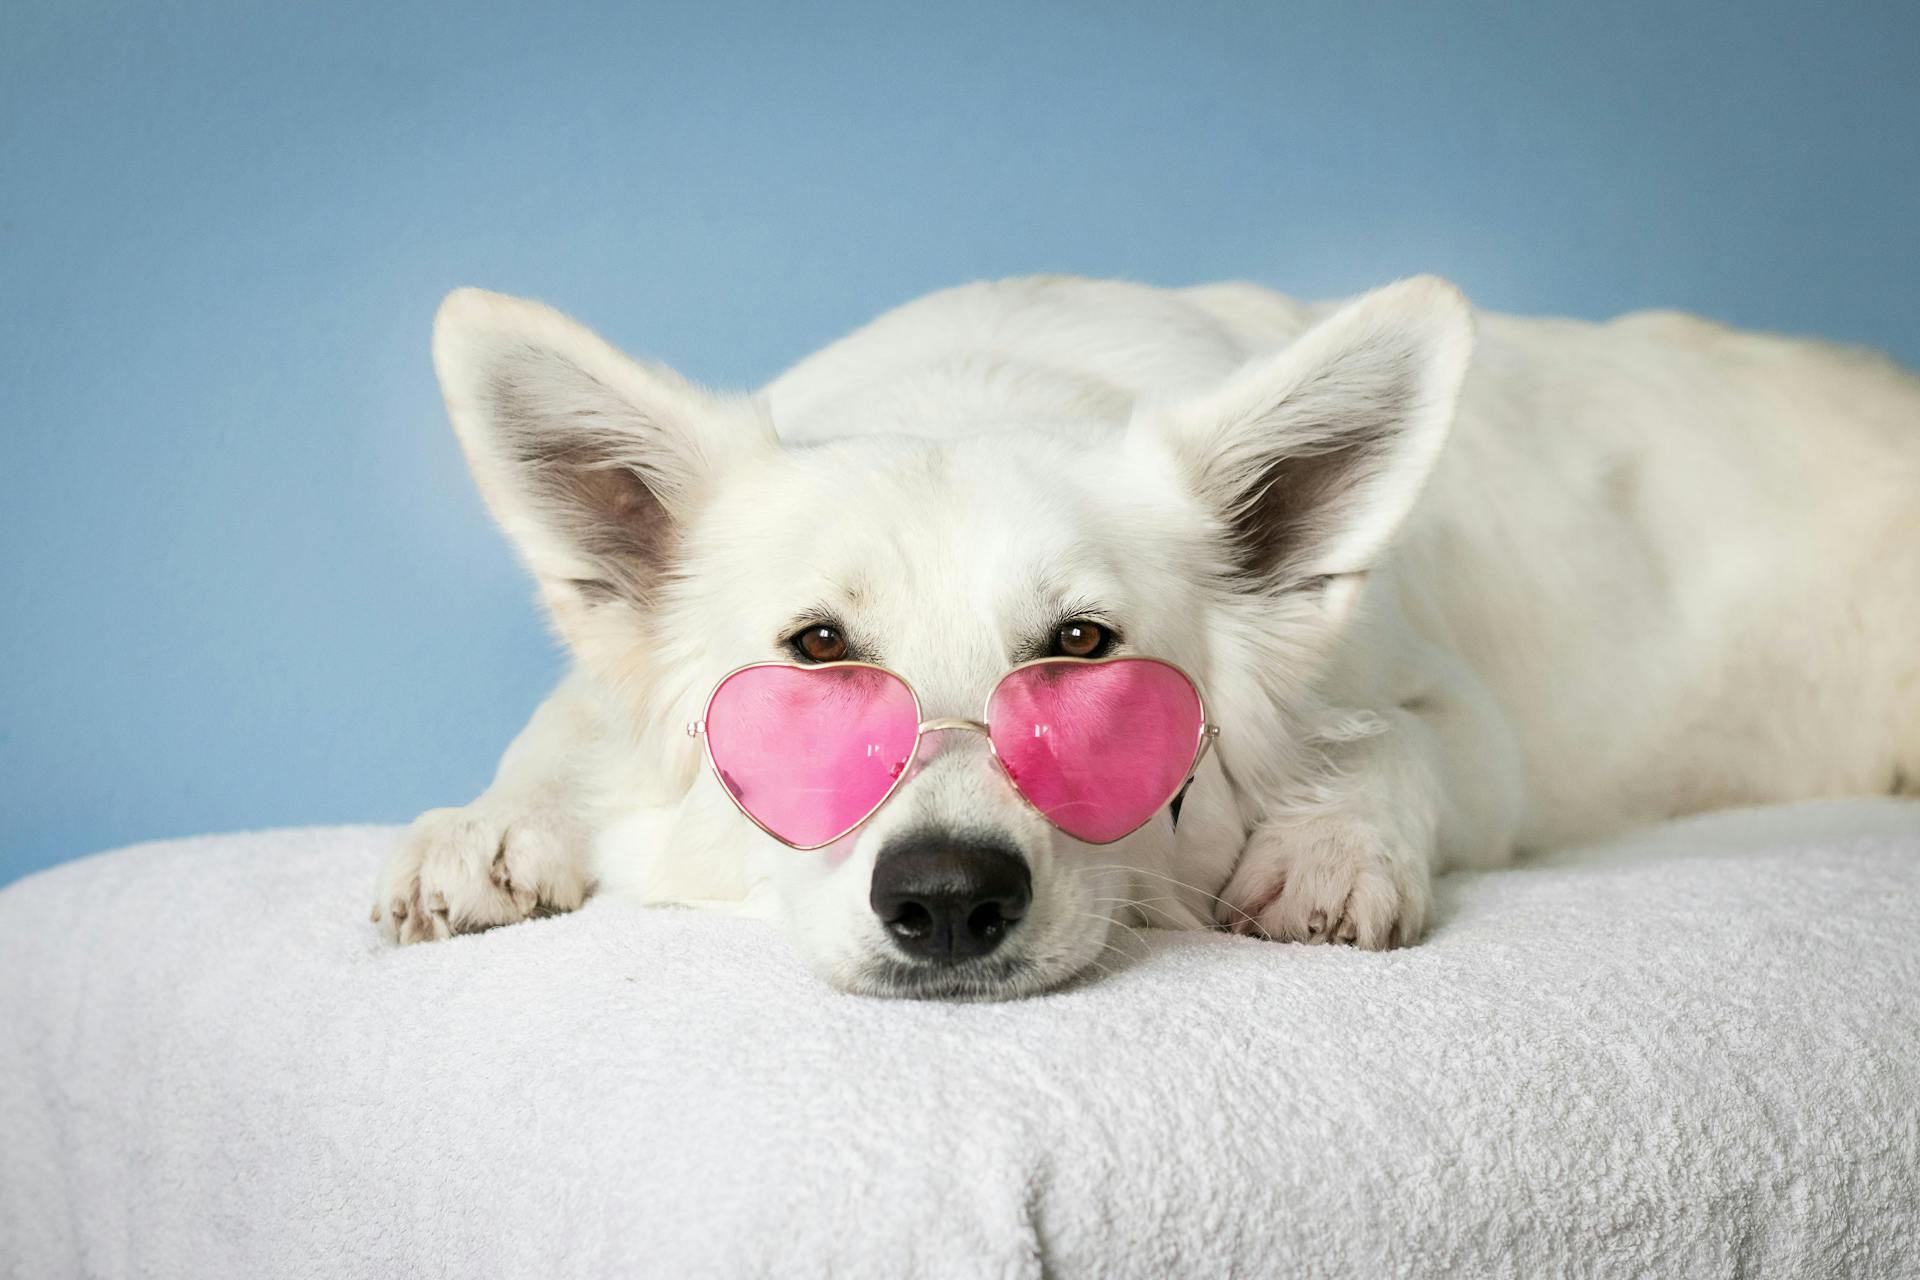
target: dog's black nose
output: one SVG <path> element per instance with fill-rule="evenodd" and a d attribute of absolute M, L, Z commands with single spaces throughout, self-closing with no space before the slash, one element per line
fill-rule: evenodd
<path fill-rule="evenodd" d="M 899 839 L 883 847 L 877 860 L 870 891 L 870 905 L 897 944 L 910 955 L 940 963 L 953 963 L 987 954 L 996 948 L 1026 913 L 1032 896 L 1028 867 L 1015 849 L 1002 844 L 939 833 L 920 833 Z"/>

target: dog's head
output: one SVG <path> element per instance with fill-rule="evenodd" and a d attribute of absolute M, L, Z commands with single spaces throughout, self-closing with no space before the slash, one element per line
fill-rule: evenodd
<path fill-rule="evenodd" d="M 1201 925 L 1261 807 L 1314 768 L 1311 683 L 1359 581 L 1408 512 L 1443 442 L 1471 343 L 1467 308 L 1450 286 L 1421 278 L 1370 294 L 1196 398 L 1120 408 L 1111 423 L 981 420 L 976 429 L 929 439 L 913 431 L 783 444 L 768 398 L 710 395 L 665 369 L 636 362 L 549 308 L 470 290 L 450 296 L 436 325 L 435 356 L 450 412 L 482 493 L 533 572 L 557 628 L 615 712 L 593 772 L 611 782 L 610 806 L 670 808 L 675 863 L 738 869 L 773 901 L 796 946 L 829 981 L 848 989 L 897 995 L 1008 996 L 1047 988 L 1099 964 L 1116 931 L 1133 923 Z M 797 853 L 740 816 L 684 731 L 724 673 L 755 661 L 866 660 L 893 669 L 917 690 L 925 717 L 976 718 L 989 691 L 1014 663 L 1049 655 L 1152 655 L 1193 675 L 1223 732 L 1183 800 L 1114 845 L 1085 846 L 1049 826 L 1009 785 L 983 740 L 966 732 L 929 735 L 911 773 L 872 819 L 826 849 Z M 683 870 L 658 877 L 678 897 L 702 879 Z"/>

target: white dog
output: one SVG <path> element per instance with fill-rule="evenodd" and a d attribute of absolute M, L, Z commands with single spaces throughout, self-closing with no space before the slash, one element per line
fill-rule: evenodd
<path fill-rule="evenodd" d="M 1653 312 L 1602 324 L 1481 316 L 1442 281 L 1412 278 L 1339 306 L 1303 304 L 1248 284 L 1169 290 L 1044 277 L 962 287 L 912 302 L 804 361 L 755 396 L 716 396 L 622 354 L 552 309 L 474 290 L 449 296 L 435 324 L 434 358 L 453 423 L 484 497 L 529 567 L 577 667 L 508 750 L 493 785 L 469 806 L 423 814 L 387 867 L 373 916 L 400 942 L 441 938 L 578 906 L 590 892 L 771 911 L 821 976 L 850 991 L 1007 997 L 1056 985 L 1097 963 L 1119 925 L 1227 926 L 1277 939 L 1384 947 L 1416 941 L 1430 919 L 1432 875 L 1714 806 L 1915 788 L 1920 777 L 1920 382 L 1879 356 Z M 1094 847 L 1061 835 L 1021 800 L 980 741 L 956 733 L 853 833 L 814 853 L 786 848 L 739 814 L 688 732 L 720 676 L 749 662 L 866 659 L 904 675 L 931 717 L 970 717 L 1011 664 L 1048 653 L 1153 655 L 1191 672 L 1221 730 L 1182 800 L 1118 843 Z M 965 932 L 974 900 L 1013 893 L 1019 906 L 977 946 L 912 947 L 877 904 L 881 879 Z"/>

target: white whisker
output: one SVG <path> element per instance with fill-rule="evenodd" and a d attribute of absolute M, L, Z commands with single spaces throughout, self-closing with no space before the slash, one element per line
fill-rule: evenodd
<path fill-rule="evenodd" d="M 1083 869 L 1088 871 L 1115 870 L 1146 876 L 1151 876 L 1167 882 L 1176 888 L 1190 891 L 1225 908 L 1238 917 L 1238 922 L 1257 926 L 1257 920 L 1242 909 L 1199 886 L 1164 873 L 1137 867 L 1130 867 L 1123 864 L 1098 864 Z M 1167 899 L 1157 898 L 1138 901 L 1162 901 Z"/>

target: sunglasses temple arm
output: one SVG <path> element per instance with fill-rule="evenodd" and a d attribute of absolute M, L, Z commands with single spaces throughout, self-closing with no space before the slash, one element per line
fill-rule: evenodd
<path fill-rule="evenodd" d="M 1183 802 L 1207 755 L 1220 731 L 1218 726 L 1208 724 L 1194 760 L 1191 770 L 1170 802 L 1170 808 L 1173 825 L 1177 831 Z"/>
<path fill-rule="evenodd" d="M 1215 740 L 1220 735 L 1220 726 L 1209 723 L 1206 727 L 1204 735 L 1192 767 L 1186 780 L 1183 784 L 1183 789 L 1193 781 L 1214 745 Z"/>

